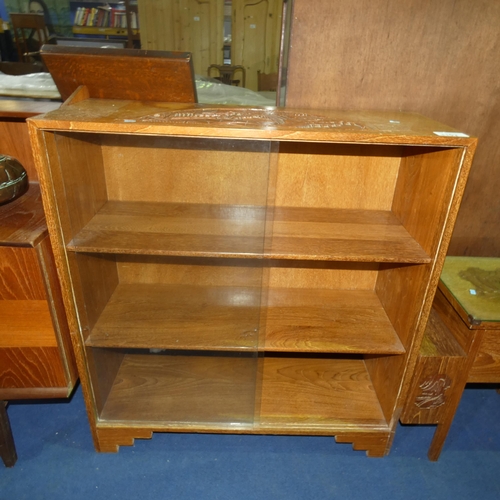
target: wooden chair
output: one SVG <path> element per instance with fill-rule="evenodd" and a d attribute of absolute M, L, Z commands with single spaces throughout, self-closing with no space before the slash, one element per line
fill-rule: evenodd
<path fill-rule="evenodd" d="M 258 91 L 277 91 L 278 85 L 278 73 L 272 73 L 268 74 L 257 71 L 258 79 Z"/>
<path fill-rule="evenodd" d="M 214 68 L 220 75 L 212 77 L 220 81 L 224 84 L 238 86 L 242 82 L 242 87 L 245 87 L 246 72 L 244 67 L 240 65 L 235 66 L 227 65 L 219 65 L 213 64 L 208 67 L 207 74 L 210 78 Z M 243 74 L 241 79 L 235 79 L 235 73 L 239 71 Z"/>
<path fill-rule="evenodd" d="M 125 0 L 126 15 L 127 23 L 127 48 L 134 48 L 141 49 L 139 27 L 138 5 L 137 1 L 131 0 Z"/>
<path fill-rule="evenodd" d="M 29 14 L 17 13 L 10 13 L 12 27 L 14 34 L 18 54 L 19 62 L 27 62 L 40 61 L 40 47 L 50 41 L 50 37 L 43 14 L 27 13 Z"/>

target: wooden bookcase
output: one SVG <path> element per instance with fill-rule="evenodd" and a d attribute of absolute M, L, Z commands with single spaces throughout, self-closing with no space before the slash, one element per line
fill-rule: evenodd
<path fill-rule="evenodd" d="M 29 121 L 40 178 L 96 450 L 110 452 L 160 431 L 331 435 L 375 457 L 388 453 L 420 343 L 477 141 L 421 116 L 392 113 L 343 113 L 267 108 L 219 108 L 194 105 L 77 98 L 57 111 Z"/>

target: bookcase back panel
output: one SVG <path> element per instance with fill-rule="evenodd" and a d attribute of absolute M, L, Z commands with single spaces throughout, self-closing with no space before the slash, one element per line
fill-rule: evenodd
<path fill-rule="evenodd" d="M 170 202 L 266 206 L 270 143 L 266 141 L 222 141 L 214 139 L 171 138 L 120 136 L 103 136 L 103 155 L 108 195 L 109 200 L 152 202 Z"/>
<path fill-rule="evenodd" d="M 119 281 L 123 284 L 137 283 L 148 284 L 161 283 L 175 285 L 218 286 L 236 286 L 261 287 L 263 274 L 262 263 L 256 260 L 242 259 L 215 259 L 175 258 L 148 256 L 117 256 Z"/>
<path fill-rule="evenodd" d="M 274 288 L 322 289 L 353 290 L 374 290 L 377 277 L 378 265 L 373 263 L 311 262 L 286 262 L 272 261 L 267 272 L 267 282 L 269 287 Z"/>
<path fill-rule="evenodd" d="M 275 206 L 360 209 L 379 210 L 390 210 L 401 157 L 401 147 L 304 143 L 287 143 L 281 142 L 280 148 L 276 188 Z"/>

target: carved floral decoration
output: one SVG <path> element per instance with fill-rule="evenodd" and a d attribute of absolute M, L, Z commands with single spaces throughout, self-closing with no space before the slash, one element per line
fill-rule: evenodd
<path fill-rule="evenodd" d="M 440 374 L 436 374 L 423 381 L 420 385 L 421 391 L 422 389 L 421 395 L 416 398 L 415 405 L 422 409 L 433 409 L 442 406 L 445 402 L 445 393 L 451 384 L 451 380 L 446 375 Z"/>

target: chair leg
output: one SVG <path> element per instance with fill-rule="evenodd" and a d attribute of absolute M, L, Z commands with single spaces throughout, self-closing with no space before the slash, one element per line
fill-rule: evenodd
<path fill-rule="evenodd" d="M 6 467 L 13 467 L 17 460 L 17 456 L 13 436 L 11 430 L 10 423 L 6 409 L 6 402 L 0 400 L 0 455 Z"/>

